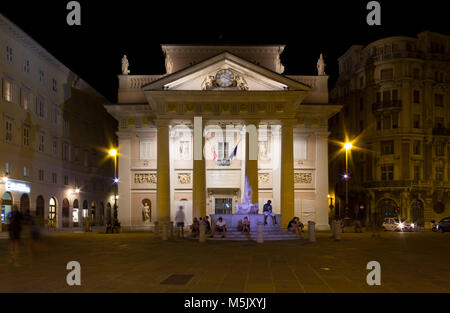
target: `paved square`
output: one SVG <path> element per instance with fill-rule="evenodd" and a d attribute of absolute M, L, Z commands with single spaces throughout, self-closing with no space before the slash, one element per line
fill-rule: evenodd
<path fill-rule="evenodd" d="M 309 292 L 450 292 L 450 234 L 428 233 L 382 233 L 382 238 L 371 238 L 370 233 L 344 233 L 340 242 L 333 241 L 329 233 L 318 233 L 316 243 L 308 243 L 307 239 L 292 241 L 266 242 L 262 244 L 251 242 L 210 241 L 202 244 L 188 239 L 163 241 L 148 233 L 99 234 L 93 233 L 56 233 L 43 240 L 39 254 L 32 260 L 26 246 L 21 245 L 21 267 L 15 267 L 8 263 L 8 239 L 0 239 L 0 292 L 208 292 Z M 81 286 L 67 286 L 66 281 L 66 264 L 70 261 L 78 261 L 81 265 Z M 367 286 L 366 281 L 366 266 L 369 261 L 378 261 L 381 265 L 381 286 Z M 172 275 L 194 275 L 184 284 L 161 284 Z"/>

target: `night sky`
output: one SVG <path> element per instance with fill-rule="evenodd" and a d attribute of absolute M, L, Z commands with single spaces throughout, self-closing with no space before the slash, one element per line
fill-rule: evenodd
<path fill-rule="evenodd" d="M 286 48 L 282 56 L 286 74 L 316 75 L 316 63 L 320 53 L 324 54 L 331 88 L 337 78 L 337 59 L 353 44 L 365 45 L 375 40 L 390 36 L 415 36 L 425 29 L 450 35 L 450 25 L 444 1 L 380 1 L 382 26 L 369 26 L 366 22 L 368 1 L 268 1 L 223 1 L 211 0 L 206 2 L 184 1 L 179 3 L 170 1 L 138 1 L 134 0 L 118 1 L 81 0 L 81 26 L 68 26 L 66 22 L 68 0 L 47 1 L 1 0 L 0 12 L 12 21 L 64 64 L 113 102 L 117 101 L 117 76 L 121 70 L 121 59 L 124 53 L 128 56 L 131 74 L 165 74 L 163 55 L 160 48 L 161 43 L 244 44 L 285 44 Z"/>

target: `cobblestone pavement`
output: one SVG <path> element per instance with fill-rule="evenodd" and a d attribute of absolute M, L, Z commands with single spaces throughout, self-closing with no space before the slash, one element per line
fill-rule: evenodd
<path fill-rule="evenodd" d="M 254 242 L 209 241 L 205 243 L 184 239 L 164 241 L 155 238 L 149 233 L 98 234 L 94 233 L 57 233 L 47 237 L 42 241 L 39 252 L 32 260 L 26 245 L 22 243 L 19 268 L 8 263 L 8 239 L 0 239 L 0 292 L 207 292 L 275 292 L 279 293 L 294 292 L 450 292 L 450 233 L 382 233 L 380 238 L 372 238 L 369 233 L 356 234 L 346 233 L 342 235 L 342 240 L 338 242 L 332 240 L 330 233 L 318 233 L 316 243 L 308 243 L 307 239 L 258 244 Z M 81 263 L 81 286 L 67 286 L 66 281 L 66 264 L 73 260 Z M 381 264 L 381 286 L 368 286 L 366 282 L 367 263 L 374 260 Z M 184 285 L 169 285 L 160 283 L 172 274 L 186 274 L 194 276 Z"/>

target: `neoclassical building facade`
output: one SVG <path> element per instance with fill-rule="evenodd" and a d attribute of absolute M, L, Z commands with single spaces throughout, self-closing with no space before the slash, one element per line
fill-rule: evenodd
<path fill-rule="evenodd" d="M 299 216 L 303 222 L 315 221 L 317 229 L 328 229 L 328 160 L 327 155 L 328 119 L 341 108 L 328 103 L 328 77 L 323 70 L 323 62 L 318 65 L 321 76 L 293 76 L 283 75 L 284 68 L 280 60 L 284 45 L 246 46 L 161 45 L 165 56 L 166 75 L 130 75 L 127 62 L 124 57 L 122 73 L 119 77 L 118 104 L 105 106 L 119 123 L 119 153 L 118 157 L 119 183 L 118 218 L 124 228 L 135 229 L 151 227 L 155 221 L 173 221 L 178 207 L 184 206 L 188 224 L 194 218 L 216 213 L 221 214 L 234 213 L 243 196 L 246 176 L 253 191 L 252 202 L 258 204 L 260 214 L 265 201 L 271 200 L 275 212 L 282 214 L 282 225 L 286 226 L 292 216 Z"/>
<path fill-rule="evenodd" d="M 339 78 L 331 94 L 331 102 L 344 105 L 342 111 L 330 120 L 330 129 L 333 139 L 343 142 L 346 134 L 359 149 L 352 149 L 350 164 L 349 201 L 352 217 L 361 205 L 365 210 L 362 214 L 368 221 L 370 215 L 377 212 L 386 217 L 397 215 L 404 219 L 408 219 L 422 226 L 433 220 L 439 220 L 449 215 L 450 201 L 450 91 L 450 36 L 433 32 L 425 31 L 414 37 L 399 36 L 380 39 L 365 46 L 355 45 L 339 58 Z M 345 194 L 344 184 L 339 174 L 345 170 L 345 152 L 340 151 L 340 158 L 335 154 L 330 163 L 330 193 L 336 196 L 336 207 L 343 213 Z M 330 143 L 330 155 L 338 153 L 341 147 Z"/>

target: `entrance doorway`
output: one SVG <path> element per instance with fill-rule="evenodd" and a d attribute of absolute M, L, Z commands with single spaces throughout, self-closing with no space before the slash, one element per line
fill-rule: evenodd
<path fill-rule="evenodd" d="M 30 200 L 28 194 L 22 194 L 22 195 L 20 199 L 20 211 L 23 213 L 29 212 L 30 208 Z"/>
<path fill-rule="evenodd" d="M 36 214 L 37 222 L 42 228 L 44 225 L 44 208 L 45 204 L 43 196 L 41 196 L 41 195 L 37 197 L 36 202 Z"/>
<path fill-rule="evenodd" d="M 13 199 L 11 194 L 12 193 L 6 192 L 2 195 L 1 202 L 1 223 L 4 224 L 9 224 L 12 213 L 12 211 Z"/>
<path fill-rule="evenodd" d="M 51 229 L 56 229 L 56 223 L 57 209 L 56 202 L 55 198 L 50 198 L 49 203 L 49 210 L 48 227 Z"/>
<path fill-rule="evenodd" d="M 215 198 L 215 214 L 232 214 L 233 200 L 232 198 Z"/>
<path fill-rule="evenodd" d="M 381 216 L 381 218 L 385 218 L 394 217 L 397 215 L 396 212 L 397 205 L 395 201 L 391 199 L 387 198 L 383 199 L 378 203 L 378 210 Z"/>
<path fill-rule="evenodd" d="M 417 224 L 419 226 L 424 226 L 424 205 L 422 201 L 420 200 L 414 200 L 411 207 L 411 222 L 413 222 Z"/>
<path fill-rule="evenodd" d="M 79 227 L 79 203 L 78 199 L 75 199 L 73 203 L 72 218 L 73 227 Z"/>

